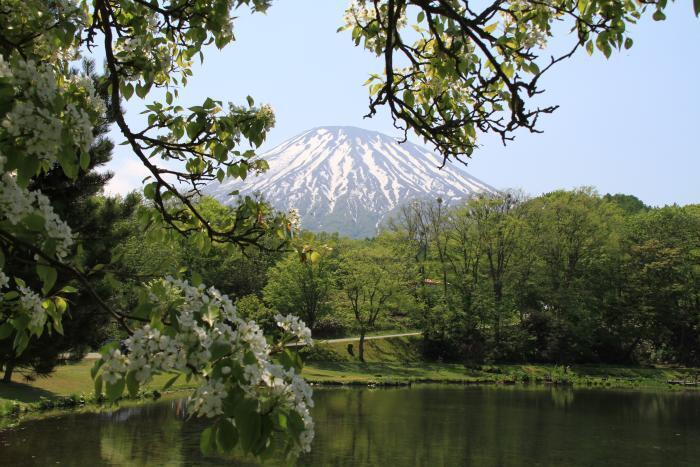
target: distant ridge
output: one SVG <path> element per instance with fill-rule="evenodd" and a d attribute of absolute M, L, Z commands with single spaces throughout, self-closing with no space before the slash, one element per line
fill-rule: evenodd
<path fill-rule="evenodd" d="M 227 204 L 233 204 L 237 197 L 228 194 L 237 189 L 241 195 L 262 193 L 267 201 L 280 210 L 299 209 L 304 230 L 334 232 L 357 238 L 374 236 L 380 224 L 401 205 L 415 199 L 435 199 L 439 196 L 450 204 L 481 193 L 495 192 L 495 189 L 450 163 L 438 170 L 443 159 L 424 148 L 408 142 L 399 144 L 393 137 L 377 132 L 348 126 L 329 126 L 314 128 L 288 140 L 260 156 L 269 162 L 270 170 L 258 176 L 251 176 L 245 180 L 231 179 L 209 185 L 204 192 Z"/>

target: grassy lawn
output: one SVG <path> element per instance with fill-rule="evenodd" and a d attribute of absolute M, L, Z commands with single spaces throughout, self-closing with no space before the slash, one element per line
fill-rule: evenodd
<path fill-rule="evenodd" d="M 568 368 L 551 365 L 483 365 L 476 367 L 466 367 L 460 364 L 435 363 L 422 361 L 420 351 L 420 336 L 410 336 L 366 341 L 365 364 L 357 360 L 357 342 L 352 342 L 354 356 L 348 352 L 348 343 L 329 343 L 317 345 L 312 351 L 304 351 L 307 363 L 303 374 L 310 382 L 321 384 L 404 384 L 426 382 L 511 384 L 531 382 L 549 384 L 567 384 L 577 386 L 673 389 L 678 387 L 667 384 L 668 380 L 682 380 L 693 381 L 700 376 L 700 369 L 685 369 L 662 367 L 627 367 L 600 365 L 574 365 Z M 94 361 L 85 360 L 79 363 L 60 366 L 50 377 L 24 382 L 20 374 L 15 377 L 12 384 L 0 384 L 0 414 L 8 411 L 14 403 L 35 404 L 45 399 L 54 399 L 74 395 L 85 395 L 88 399 L 93 393 L 93 383 L 89 373 Z M 145 390 L 161 389 L 169 377 L 159 375 Z M 174 391 L 192 388 L 183 378 L 172 387 Z"/>
<path fill-rule="evenodd" d="M 307 362 L 304 375 L 311 382 L 323 384 L 404 384 L 416 382 L 503 383 L 520 383 L 533 382 L 549 384 L 567 384 L 579 386 L 668 388 L 668 381 L 695 381 L 700 375 L 700 369 L 684 369 L 665 367 L 629 367 L 602 365 L 574 365 L 567 368 L 562 366 L 521 364 L 482 365 L 475 367 L 466 367 L 461 364 L 426 362 L 422 360 L 420 348 L 421 336 L 411 336 L 365 341 L 365 364 L 357 360 L 357 342 L 353 342 L 353 356 L 347 351 L 348 343 L 331 343 L 318 346 L 304 357 Z"/>
<path fill-rule="evenodd" d="M 0 415 L 10 411 L 15 403 L 27 404 L 39 404 L 44 398 L 53 400 L 73 396 L 85 396 L 86 400 L 94 395 L 94 386 L 90 374 L 90 370 L 94 364 L 94 360 L 84 360 L 80 362 L 60 366 L 48 377 L 38 378 L 33 381 L 25 381 L 22 375 L 18 374 L 13 375 L 13 380 L 11 384 L 0 383 Z M 161 375 L 154 378 L 153 382 L 142 389 L 145 391 L 161 389 L 170 377 L 166 375 Z M 170 388 L 171 392 L 191 388 L 192 384 L 186 383 L 183 377 Z"/>

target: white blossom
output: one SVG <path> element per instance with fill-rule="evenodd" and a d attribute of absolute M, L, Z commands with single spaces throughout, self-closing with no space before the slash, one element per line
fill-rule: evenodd
<path fill-rule="evenodd" d="M 38 190 L 32 191 L 19 187 L 14 176 L 8 173 L 2 175 L 0 186 L 0 219 L 4 217 L 12 224 L 16 225 L 31 214 L 37 214 L 44 220 L 45 236 L 51 239 L 57 240 L 56 255 L 60 257 L 66 257 L 73 242 L 73 235 L 70 228 L 54 211 L 48 198 Z"/>
<path fill-rule="evenodd" d="M 223 401 L 232 389 L 239 388 L 250 400 L 259 400 L 264 397 L 273 397 L 282 408 L 296 412 L 304 422 L 304 430 L 300 435 L 299 444 L 292 450 L 296 453 L 308 451 L 314 436 L 313 422 L 309 410 L 313 405 L 311 387 L 292 369 L 287 370 L 272 361 L 270 347 L 257 323 L 239 318 L 234 304 L 229 298 L 214 288 L 196 287 L 183 280 L 168 277 L 151 285 L 148 296 L 154 304 L 176 306 L 179 331 L 170 336 L 148 325 L 135 330 L 132 336 L 125 340 L 126 355 L 115 349 L 105 356 L 103 380 L 113 383 L 131 371 L 140 383 L 149 382 L 154 374 L 178 372 L 195 375 L 205 380 L 189 399 L 190 410 L 198 416 L 212 418 L 223 414 Z M 311 343 L 311 332 L 297 317 L 280 315 L 276 318 L 282 329 L 305 343 Z M 240 372 L 234 372 L 229 363 L 222 367 L 218 373 L 211 371 L 216 362 L 212 353 L 215 348 L 229 349 L 225 357 L 239 366 Z"/>
<path fill-rule="evenodd" d="M 278 313 L 275 317 L 277 324 L 283 330 L 297 338 L 299 342 L 305 345 L 313 345 L 313 342 L 310 329 L 298 317 L 291 315 L 284 316 Z"/>
<path fill-rule="evenodd" d="M 23 285 L 18 285 L 18 291 L 20 294 L 19 302 L 21 307 L 28 312 L 30 319 L 29 326 L 33 328 L 43 327 L 46 321 L 47 316 L 46 311 L 42 305 L 43 300 L 40 295 L 30 289 L 30 288 Z"/>

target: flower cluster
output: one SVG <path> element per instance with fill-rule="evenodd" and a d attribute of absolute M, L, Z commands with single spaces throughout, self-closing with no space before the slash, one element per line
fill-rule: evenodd
<path fill-rule="evenodd" d="M 40 295 L 33 291 L 28 287 L 18 284 L 18 291 L 20 294 L 20 306 L 29 313 L 30 322 L 28 327 L 37 329 L 43 327 L 46 321 L 47 317 L 46 311 L 42 305 L 43 300 Z"/>
<path fill-rule="evenodd" d="M 202 386 L 198 387 L 192 397 L 190 406 L 195 413 L 210 418 L 223 414 L 223 400 L 228 394 L 225 384 L 219 381 L 214 380 L 210 380 L 205 382 Z"/>
<path fill-rule="evenodd" d="M 501 16 L 503 20 L 503 26 L 507 32 L 514 35 L 524 49 L 530 49 L 536 47 L 544 49 L 547 43 L 548 33 L 538 22 L 531 20 L 531 17 L 536 14 L 540 17 L 545 17 L 551 15 L 550 8 L 550 2 L 546 0 L 535 2 L 528 0 L 509 0 L 509 9 L 501 11 Z"/>
<path fill-rule="evenodd" d="M 73 234 L 70 228 L 54 211 L 47 197 L 42 194 L 39 190 L 31 191 L 22 188 L 17 185 L 15 176 L 5 172 L 2 176 L 0 188 L 0 218 L 5 217 L 13 226 L 22 223 L 30 216 L 34 215 L 43 220 L 44 234 L 47 238 L 56 241 L 56 256 L 61 258 L 66 257 L 73 242 Z"/>
<path fill-rule="evenodd" d="M 271 400 L 281 409 L 296 412 L 305 425 L 296 442 L 296 452 L 309 450 L 313 435 L 313 423 L 309 411 L 313 404 L 311 387 L 292 368 L 286 369 L 272 360 L 271 348 L 257 324 L 239 318 L 234 304 L 229 298 L 214 288 L 207 288 L 202 285 L 196 287 L 178 279 L 169 277 L 149 284 L 147 297 L 152 309 L 163 311 L 168 309 L 167 316 L 174 316 L 177 322 L 169 325 L 177 328 L 177 332 L 168 332 L 169 326 L 163 325 L 160 329 L 146 324 L 123 342 L 127 351 L 112 350 L 103 357 L 103 380 L 113 384 L 131 372 L 139 383 L 149 382 L 155 373 L 180 373 L 203 379 L 203 383 L 192 395 L 189 402 L 192 412 L 198 416 L 211 418 L 225 415 L 223 401 L 233 391 L 242 391 L 245 397 L 253 401 Z M 286 335 L 295 337 L 304 343 L 311 343 L 311 333 L 301 320 L 292 316 L 277 316 L 278 323 Z"/>
<path fill-rule="evenodd" d="M 77 150 L 87 152 L 93 139 L 93 128 L 98 118 L 104 114 L 104 102 L 95 95 L 91 80 L 81 76 L 58 77 L 49 63 L 38 64 L 31 60 L 14 60 L 11 72 L 15 88 L 19 91 L 12 109 L 5 115 L 0 124 L 17 151 L 21 151 L 24 157 L 34 157 L 44 163 L 43 168 L 50 168 L 49 163 L 53 162 L 64 148 L 67 135 Z M 56 108 L 57 102 L 61 102 L 60 109 Z"/>
<path fill-rule="evenodd" d="M 290 314 L 291 315 L 284 316 L 278 313 L 275 317 L 276 322 L 279 327 L 291 335 L 297 338 L 300 343 L 306 345 L 313 345 L 313 341 L 311 336 L 311 332 L 304 322 L 297 317 Z"/>
<path fill-rule="evenodd" d="M 123 355 L 119 349 L 112 349 L 109 353 L 107 358 L 103 357 L 106 363 L 102 366 L 103 371 L 101 376 L 103 381 L 109 384 L 113 384 L 123 378 L 123 375 L 127 369 L 128 365 L 128 361 L 125 355 Z"/>
<path fill-rule="evenodd" d="M 386 36 L 384 32 L 388 26 L 388 14 L 387 7 L 384 3 L 379 6 L 379 17 L 374 4 L 368 5 L 367 0 L 353 0 L 345 12 L 344 18 L 345 28 L 353 29 L 353 38 L 356 38 L 355 27 L 365 31 L 374 31 L 373 34 L 364 33 L 364 47 L 377 55 L 381 55 L 386 45 Z M 397 30 L 406 26 L 407 20 L 404 10 L 398 12 L 398 17 L 396 23 Z M 371 27 L 375 23 L 382 23 L 378 25 L 382 27 Z M 359 39 L 359 30 L 357 38 Z"/>

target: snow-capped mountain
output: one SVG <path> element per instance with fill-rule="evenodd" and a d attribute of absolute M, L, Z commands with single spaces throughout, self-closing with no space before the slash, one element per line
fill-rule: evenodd
<path fill-rule="evenodd" d="M 279 145 L 270 151 L 259 156 L 268 161 L 270 170 L 260 175 L 251 176 L 244 181 L 233 179 L 208 185 L 206 193 L 224 203 L 231 204 L 238 198 L 229 194 L 236 189 L 242 196 L 260 192 L 267 201 L 280 210 L 298 209 L 304 230 L 336 232 L 353 237 L 366 237 L 375 235 L 380 224 L 401 205 L 416 199 L 435 199 L 440 197 L 450 204 L 480 193 L 495 191 L 492 187 L 471 176 L 452 163 L 439 170 L 442 159 L 426 149 L 409 142 L 399 144 L 394 138 L 383 134 L 354 127 L 333 126 L 316 128 L 305 132 Z"/>

